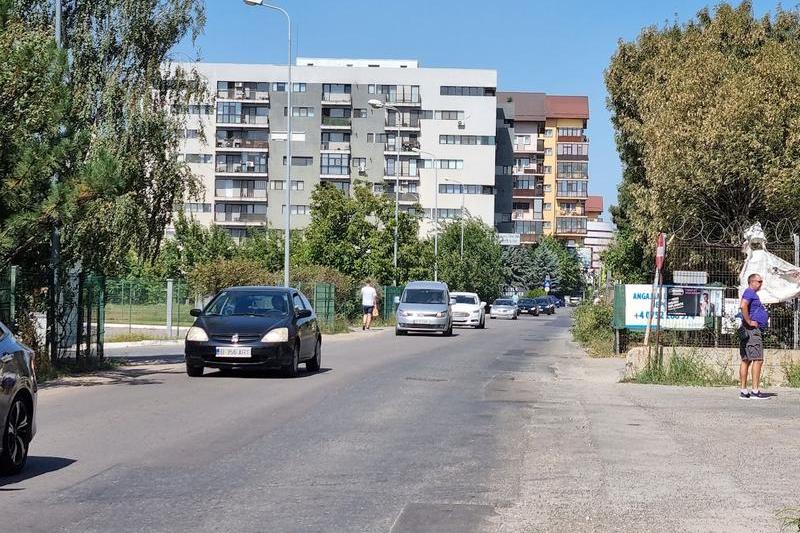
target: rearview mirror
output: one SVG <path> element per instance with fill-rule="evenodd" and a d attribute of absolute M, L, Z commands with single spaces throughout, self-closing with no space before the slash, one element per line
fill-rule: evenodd
<path fill-rule="evenodd" d="M 399 296 L 395 296 L 393 302 L 394 300 L 394 304 L 397 305 L 400 303 L 400 298 Z"/>
<path fill-rule="evenodd" d="M 311 317 L 313 313 L 310 309 L 296 309 L 296 314 L 298 318 L 306 318 Z"/>
<path fill-rule="evenodd" d="M 198 317 L 202 315 L 202 309 L 196 308 L 195 309 L 191 309 L 189 313 L 192 317 Z"/>

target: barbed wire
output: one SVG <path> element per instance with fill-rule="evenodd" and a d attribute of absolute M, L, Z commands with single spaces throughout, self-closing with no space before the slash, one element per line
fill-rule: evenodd
<path fill-rule="evenodd" d="M 683 216 L 672 221 L 665 232 L 679 241 L 690 242 L 712 246 L 719 245 L 740 246 L 744 241 L 743 235 L 745 230 L 757 222 L 761 223 L 762 229 L 767 240 L 767 244 L 788 244 L 793 243 L 793 236 L 800 233 L 800 220 L 786 218 L 775 221 L 760 221 L 750 220 L 734 221 L 726 225 L 720 222 L 713 222 L 690 216 Z"/>

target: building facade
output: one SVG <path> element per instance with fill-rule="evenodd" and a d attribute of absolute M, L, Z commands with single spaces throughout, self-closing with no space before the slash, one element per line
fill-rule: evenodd
<path fill-rule="evenodd" d="M 200 223 L 222 225 L 238 241 L 252 228 L 265 225 L 278 230 L 284 228 L 285 187 L 291 187 L 291 228 L 303 228 L 310 222 L 310 197 L 315 187 L 323 182 L 348 192 L 358 181 L 367 184 L 374 192 L 395 196 L 395 183 L 399 179 L 401 210 L 420 204 L 424 212 L 423 232 L 427 233 L 437 200 L 440 219 L 459 218 L 464 211 L 493 225 L 495 221 L 495 158 L 496 74 L 495 70 L 420 68 L 416 61 L 394 60 L 363 60 L 298 58 L 292 70 L 292 110 L 287 109 L 287 66 L 201 63 L 192 65 L 206 81 L 215 98 L 206 104 L 191 106 L 182 146 L 183 156 L 205 185 L 205 198 L 183 206 Z M 292 176 L 289 184 L 285 183 L 287 116 L 292 112 Z M 375 98 L 395 109 L 373 109 L 367 102 Z"/>
<path fill-rule="evenodd" d="M 556 96 L 530 92 L 498 92 L 497 97 L 496 138 L 497 149 L 496 174 L 496 214 L 498 231 L 520 234 L 521 243 L 536 243 L 542 236 L 553 235 L 571 247 L 581 247 L 586 236 L 589 213 L 587 209 L 588 183 L 589 140 L 585 133 L 589 117 L 588 98 L 581 96 Z"/>

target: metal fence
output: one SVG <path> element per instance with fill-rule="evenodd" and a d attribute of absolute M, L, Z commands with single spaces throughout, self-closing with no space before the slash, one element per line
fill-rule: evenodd
<path fill-rule="evenodd" d="M 106 328 L 108 340 L 144 340 L 148 338 L 180 338 L 195 320 L 189 313 L 192 308 L 201 306 L 203 300 L 197 300 L 192 294 L 185 280 L 108 279 L 106 283 Z"/>

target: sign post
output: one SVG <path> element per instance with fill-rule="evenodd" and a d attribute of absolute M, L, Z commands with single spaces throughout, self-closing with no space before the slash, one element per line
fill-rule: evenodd
<path fill-rule="evenodd" d="M 545 294 L 549 294 L 550 290 L 550 277 L 548 273 L 545 278 L 544 285 L 544 291 L 547 293 Z"/>

